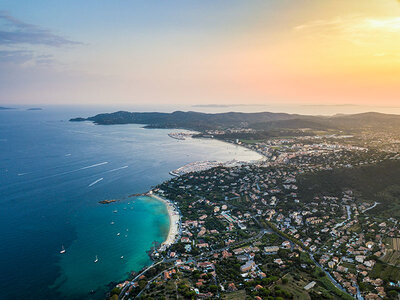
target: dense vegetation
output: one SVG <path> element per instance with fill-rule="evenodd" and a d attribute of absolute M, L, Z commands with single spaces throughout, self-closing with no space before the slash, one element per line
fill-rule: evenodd
<path fill-rule="evenodd" d="M 305 201 L 312 201 L 315 196 L 330 195 L 340 197 L 345 190 L 354 190 L 359 201 L 377 202 L 381 203 L 369 212 L 376 215 L 389 216 L 400 216 L 400 180 L 399 176 L 400 170 L 400 161 L 389 160 L 379 164 L 354 168 L 347 168 L 322 171 L 312 174 L 303 175 L 299 181 L 299 195 Z"/>

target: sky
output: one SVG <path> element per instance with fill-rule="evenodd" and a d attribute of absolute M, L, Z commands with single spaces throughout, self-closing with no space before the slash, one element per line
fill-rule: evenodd
<path fill-rule="evenodd" d="M 276 104 L 400 106 L 400 0 L 256 0 L 248 1 L 226 0 L 179 1 L 131 0 L 64 0 L 30 1 L 0 0 L 0 105 L 34 104 L 139 105 L 149 104 L 170 105 L 174 104 L 205 105 L 209 104 L 228 105 L 257 105 Z"/>

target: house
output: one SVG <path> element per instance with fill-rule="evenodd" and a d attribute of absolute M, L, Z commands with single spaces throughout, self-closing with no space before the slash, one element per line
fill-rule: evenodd
<path fill-rule="evenodd" d="M 189 237 L 182 237 L 181 240 L 182 243 L 189 243 L 190 241 Z"/>
<path fill-rule="evenodd" d="M 231 257 L 232 255 L 233 254 L 227 251 L 225 249 L 222 253 L 222 257 L 225 258 Z"/>
<path fill-rule="evenodd" d="M 242 273 L 247 272 L 251 270 L 255 267 L 255 262 L 251 260 L 248 261 L 240 268 Z"/>
<path fill-rule="evenodd" d="M 267 254 L 276 254 L 278 252 L 279 248 L 278 246 L 266 246 L 268 247 L 264 247 L 264 252 Z"/>
<path fill-rule="evenodd" d="M 355 255 L 355 260 L 358 262 L 363 263 L 366 257 L 362 255 L 357 255 L 356 257 Z"/>
<path fill-rule="evenodd" d="M 234 249 L 233 252 L 236 256 L 237 255 L 244 253 L 244 250 L 241 248 L 236 248 L 238 249 Z"/>

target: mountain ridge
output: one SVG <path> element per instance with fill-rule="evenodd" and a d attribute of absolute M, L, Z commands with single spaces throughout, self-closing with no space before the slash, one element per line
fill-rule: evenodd
<path fill-rule="evenodd" d="M 104 113 L 86 118 L 81 117 L 70 119 L 70 121 L 91 121 L 99 125 L 130 124 L 143 124 L 147 128 L 178 128 L 205 131 L 203 130 L 211 130 L 233 128 L 248 128 L 258 130 L 262 130 L 272 128 L 288 128 L 292 129 L 307 128 L 322 130 L 335 129 L 343 130 L 369 128 L 375 128 L 376 130 L 387 129 L 400 128 L 400 115 L 371 112 L 344 115 L 324 116 L 315 116 L 295 114 L 265 112 L 249 113 L 237 112 L 215 113 L 206 113 L 191 111 L 175 111 L 171 113 L 151 112 L 136 112 L 118 111 L 111 113 Z"/>

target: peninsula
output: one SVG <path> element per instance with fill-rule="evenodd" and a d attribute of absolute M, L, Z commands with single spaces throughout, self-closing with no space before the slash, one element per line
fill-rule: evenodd
<path fill-rule="evenodd" d="M 147 112 L 135 112 L 120 111 L 112 113 L 105 113 L 86 118 L 80 117 L 69 120 L 74 122 L 83 121 L 91 121 L 100 125 L 127 124 L 143 124 L 147 128 L 180 128 L 198 131 L 215 130 L 236 129 L 230 134 L 238 136 L 246 130 L 254 134 L 262 132 L 273 135 L 290 132 L 299 134 L 299 130 L 306 128 L 313 130 L 336 130 L 357 131 L 368 128 L 372 130 L 378 131 L 382 129 L 396 129 L 400 128 L 400 116 L 373 112 L 349 115 L 319 116 L 313 116 L 294 114 L 265 112 L 255 113 L 241 113 L 237 112 L 221 113 L 212 114 L 189 111 L 188 112 L 178 111 L 171 113 Z"/>
<path fill-rule="evenodd" d="M 156 299 L 160 297 L 175 298 L 394 299 L 400 290 L 400 194 L 397 174 L 400 172 L 400 130 L 395 129 L 399 125 L 399 116 L 370 113 L 349 116 L 309 117 L 313 124 L 298 121 L 300 117 L 291 120 L 292 115 L 283 115 L 284 121 L 269 121 L 265 123 L 241 122 L 253 120 L 254 115 L 239 114 L 242 118 L 240 123 L 233 119 L 229 125 L 225 114 L 200 114 L 199 118 L 219 120 L 200 131 L 193 137 L 215 138 L 243 146 L 260 154 L 266 159 L 251 163 L 194 162 L 171 172 L 176 176 L 152 189 L 152 196 L 166 203 L 169 212 L 171 227 L 166 241 L 151 253 L 155 262 L 133 278 L 117 285 L 110 296 L 122 299 L 140 297 Z M 153 127 L 173 127 L 173 123 L 147 120 Z M 185 127 L 199 127 L 199 121 L 186 119 Z M 103 125 L 110 115 L 91 120 Z M 318 126 L 301 127 L 316 124 L 317 119 L 325 121 Z"/>

